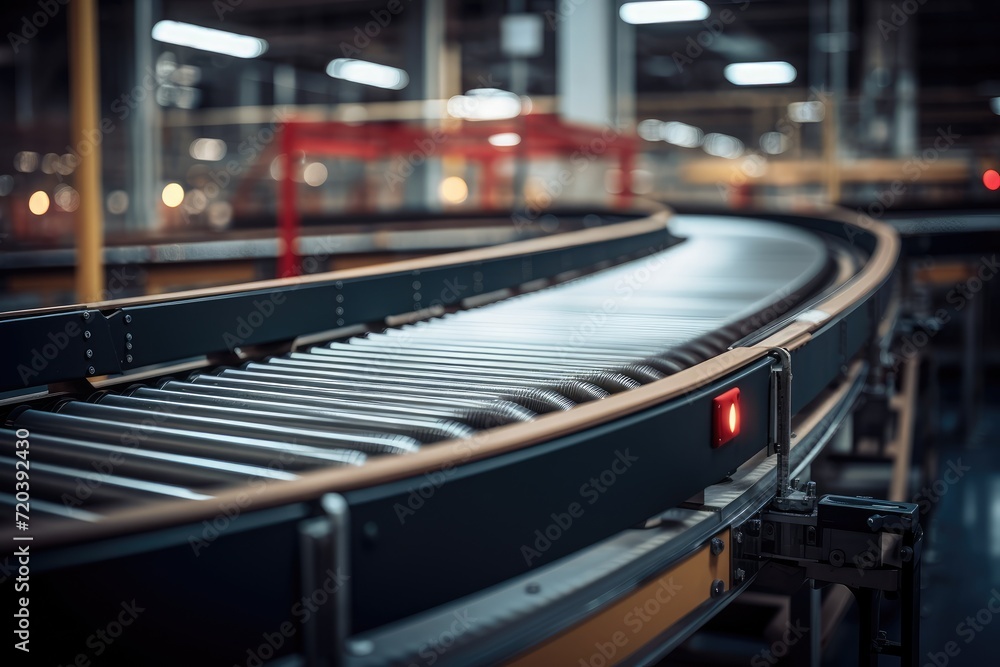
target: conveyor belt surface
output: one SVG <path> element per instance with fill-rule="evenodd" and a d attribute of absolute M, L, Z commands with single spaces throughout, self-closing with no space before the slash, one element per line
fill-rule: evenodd
<path fill-rule="evenodd" d="M 96 520 L 110 510 L 163 497 L 197 499 L 210 497 L 213 490 L 258 478 L 295 479 L 299 472 L 326 466 L 362 466 L 371 456 L 402 455 L 441 440 L 468 438 L 483 429 L 532 420 L 542 413 L 565 410 L 658 380 L 715 355 L 746 334 L 750 318 L 779 303 L 797 303 L 824 282 L 831 264 L 825 244 L 818 236 L 789 226 L 758 221 L 700 216 L 675 220 L 671 227 L 687 240 L 662 252 L 554 286 L 487 305 L 245 364 L 129 389 L 121 393 L 101 392 L 86 400 L 67 400 L 50 411 L 32 408 L 12 412 L 5 437 L 13 438 L 15 428 L 31 430 L 40 495 L 53 506 L 39 505 L 37 514 L 72 520 Z M 100 492 L 74 496 L 74 478 L 92 476 L 98 471 Z"/>

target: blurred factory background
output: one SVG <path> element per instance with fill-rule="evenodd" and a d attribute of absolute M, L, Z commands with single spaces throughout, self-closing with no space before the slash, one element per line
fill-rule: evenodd
<path fill-rule="evenodd" d="M 74 288 L 74 236 L 83 225 L 101 226 L 109 267 L 140 258 L 151 265 L 142 279 L 130 279 L 114 297 L 268 276 L 264 263 L 251 267 L 247 257 L 280 257 L 275 239 L 282 222 L 324 228 L 351 223 L 357 216 L 407 211 L 541 208 L 587 201 L 626 208 L 636 197 L 737 207 L 783 202 L 836 202 L 878 217 L 912 207 L 994 206 L 1000 186 L 997 133 L 1000 91 L 994 36 L 1000 8 L 992 2 L 792 1 L 617 3 L 595 0 L 496 2 L 435 1 L 267 2 L 260 0 L 100 2 L 93 29 L 74 43 L 71 13 L 64 2 L 9 2 L 1 9 L 6 38 L 0 46 L 0 230 L 5 309 L 97 299 Z M 74 102 L 97 108 L 92 126 L 71 133 Z M 94 182 L 84 184 L 78 171 L 82 157 L 101 154 Z M 207 255 L 188 243 L 245 239 Z M 72 67 L 95 47 L 95 79 Z M 85 216 L 85 186 L 101 201 Z M 200 256 L 221 262 L 187 271 Z M 312 265 L 317 270 L 338 265 L 332 256 Z"/>
<path fill-rule="evenodd" d="M 371 340 L 394 341 L 387 367 L 411 352 L 384 328 L 505 298 L 646 254 L 696 249 L 715 264 L 688 296 L 669 291 L 706 265 L 690 258 L 654 288 L 679 312 L 668 322 L 597 330 L 603 346 L 568 365 L 607 364 L 659 326 L 717 325 L 765 284 L 774 300 L 766 313 L 680 346 L 628 387 L 671 380 L 790 328 L 799 385 L 835 407 L 810 422 L 796 397 L 796 426 L 828 431 L 803 475 L 823 492 L 917 503 L 925 530 L 921 594 L 909 610 L 881 615 L 890 637 L 903 632 L 902 649 L 878 633 L 860 652 L 905 652 L 907 612 L 921 617 L 920 650 L 906 665 L 995 665 L 1000 623 L 1000 315 L 994 281 L 1000 239 L 1000 4 L 994 0 L 16 0 L 0 7 L 0 403 L 9 430 L 28 424 L 56 465 L 77 419 L 110 415 L 86 437 L 116 439 L 114 411 L 203 392 L 192 419 L 198 444 L 228 437 L 211 411 L 254 382 L 268 384 L 268 401 L 291 401 L 266 381 L 277 372 L 307 395 L 333 363 L 300 346 L 354 337 L 322 354 L 367 355 Z M 544 618 L 507 616 L 499 592 L 515 574 L 476 579 L 457 566 L 452 597 L 417 594 L 434 577 L 392 571 L 409 582 L 388 595 L 373 572 L 383 561 L 367 560 L 369 595 L 354 598 L 356 625 L 343 629 L 342 662 L 324 662 L 306 632 L 274 649 L 275 662 L 241 651 L 288 614 L 284 586 L 305 587 L 309 540 L 290 529 L 265 540 L 275 572 L 294 572 L 257 605 L 239 601 L 254 586 L 228 580 L 229 566 L 251 547 L 213 547 L 211 558 L 193 561 L 184 542 L 171 558 L 204 595 L 233 594 L 217 614 L 214 597 L 196 613 L 233 619 L 203 655 L 224 656 L 227 665 L 499 664 L 858 665 L 858 635 L 872 626 L 870 611 L 828 586 L 821 594 L 734 567 L 730 578 L 713 579 L 697 618 L 678 619 L 670 635 L 612 647 L 604 635 L 580 639 L 589 653 L 552 662 L 547 640 L 631 588 L 607 585 L 584 602 L 566 597 Z M 591 305 L 592 293 L 454 331 L 415 353 L 410 367 L 352 400 L 380 401 L 405 384 L 420 409 L 458 409 L 431 391 L 466 379 L 437 368 L 465 355 L 507 391 Z M 171 292 L 365 268 L 350 278 L 365 282 L 344 305 L 341 283 L 299 281 L 322 292 L 327 307 L 294 301 L 234 345 L 225 342 L 236 316 L 241 288 L 168 299 Z M 416 660 L 436 606 L 478 594 L 498 624 Z M 417 271 L 397 284 L 379 266 L 396 260 L 438 259 L 451 270 L 448 252 L 490 248 L 501 267 L 465 275 L 461 291 Z M 78 315 L 105 328 L 107 348 L 66 336 L 81 352 L 68 361 L 62 345 L 51 356 L 31 357 L 50 330 L 33 327 L 34 318 Z M 424 552 L 393 521 L 353 525 L 357 549 L 381 545 L 381 559 Z M 115 654 L 122 664 L 154 664 L 143 659 L 184 614 L 159 606 L 158 627 Z M 533 260 L 502 257 L 506 243 L 598 232 L 602 244 L 592 258 L 575 247 L 513 246 Z M 489 426 L 453 423 L 451 435 L 410 439 L 407 409 L 384 451 L 402 452 Z M 750 522 L 739 527 L 705 492 L 670 511 L 716 512 L 731 552 Z M 571 578 L 620 562 L 585 551 L 612 534 L 607 524 L 560 558 L 593 558 Z M 55 558 L 47 592 L 98 579 L 58 569 L 75 560 Z M 505 500 L 526 513 L 548 486 L 536 480 Z M 172 470 L 134 466 L 158 483 L 188 480 Z M 669 562 L 715 543 L 674 541 Z M 622 563 L 638 551 L 633 523 L 614 527 L 625 532 Z M 464 505 L 434 483 L 436 508 Z M 605 385 L 583 398 L 557 397 L 556 408 L 603 397 Z M 85 638 L 92 619 L 74 608 L 67 614 Z M 236 434 L 261 436 L 248 408 Z M 126 563 L 155 548 L 130 546 L 114 556 Z M 799 643 L 795 618 L 820 625 Z M 735 437 L 742 417 L 736 397 L 728 423 Z M 511 322 L 535 316 L 542 323 L 519 332 Z M 816 276 L 795 273 L 816 252 Z M 315 517 L 315 496 L 294 498 Z M 530 263 L 550 251 L 562 264 Z M 88 552 L 81 566 L 104 567 Z M 654 484 L 629 489 L 644 499 Z"/>

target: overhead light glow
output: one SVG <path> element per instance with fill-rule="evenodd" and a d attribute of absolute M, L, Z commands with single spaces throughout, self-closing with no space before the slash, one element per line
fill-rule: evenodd
<path fill-rule="evenodd" d="M 628 24 L 646 24 L 665 23 L 704 20 L 710 16 L 710 9 L 707 4 L 699 0 L 664 0 L 662 1 L 638 2 L 628 2 L 622 5 L 619 12 L 620 18 Z"/>
<path fill-rule="evenodd" d="M 160 21 L 153 26 L 151 34 L 153 39 L 158 41 L 241 58 L 254 58 L 262 55 L 268 50 L 268 43 L 263 39 L 175 21 Z"/>
<path fill-rule="evenodd" d="M 385 89 L 399 90 L 405 87 L 409 81 L 408 74 L 402 69 L 370 62 L 348 58 L 338 58 L 329 63 L 326 70 L 327 74 L 334 78 Z"/>
<path fill-rule="evenodd" d="M 447 111 L 450 116 L 468 120 L 499 120 L 513 118 L 521 114 L 522 110 L 522 99 L 514 93 L 496 88 L 483 88 L 468 91 L 465 95 L 458 95 L 449 99 L 447 105 Z"/>
<path fill-rule="evenodd" d="M 809 101 L 805 102 L 796 102 L 788 105 L 788 113 L 790 120 L 800 123 L 814 123 L 822 121 L 825 116 L 825 107 L 823 103 L 818 101 Z"/>
<path fill-rule="evenodd" d="M 56 187 L 53 199 L 56 205 L 68 212 L 75 212 L 79 206 L 80 200 L 79 193 L 72 187 L 64 183 Z"/>
<path fill-rule="evenodd" d="M 317 187 L 323 184 L 328 179 L 328 169 L 324 164 L 317 162 L 313 162 L 305 167 L 302 174 L 304 182 L 310 186 Z"/>
<path fill-rule="evenodd" d="M 734 63 L 726 66 L 723 74 L 727 80 L 736 85 L 774 85 L 791 83 L 796 79 L 797 71 L 790 63 L 783 61 Z"/>
<path fill-rule="evenodd" d="M 728 159 L 734 159 L 742 155 L 744 148 L 743 143 L 738 139 L 728 135 L 717 133 L 712 133 L 705 136 L 702 147 L 707 154 Z"/>
<path fill-rule="evenodd" d="M 770 155 L 777 155 L 786 151 L 790 145 L 790 140 L 787 135 L 780 132 L 773 131 L 762 134 L 759 141 L 760 146 L 763 151 Z"/>
<path fill-rule="evenodd" d="M 38 216 L 45 214 L 49 210 L 50 201 L 48 195 L 43 191 L 36 191 L 30 196 L 28 204 L 30 212 Z"/>
<path fill-rule="evenodd" d="M 992 191 L 1000 190 L 1000 174 L 997 170 L 989 169 L 983 175 L 983 182 L 986 188 Z"/>
<path fill-rule="evenodd" d="M 682 147 L 693 148 L 700 146 L 704 138 L 702 130 L 694 126 L 684 123 L 676 121 L 671 121 L 664 124 L 660 130 L 661 138 L 668 143 Z"/>
<path fill-rule="evenodd" d="M 452 204 L 461 204 L 468 198 L 468 187 L 464 179 L 456 176 L 451 176 L 443 180 L 440 186 L 440 194 L 441 198 L 445 203 Z"/>
<path fill-rule="evenodd" d="M 991 109 L 995 114 L 1000 115 L 1000 97 L 993 97 L 990 101 L 990 105 Z"/>
<path fill-rule="evenodd" d="M 14 166 L 16 170 L 25 173 L 31 173 L 39 167 L 40 157 L 38 153 L 30 151 L 23 151 L 16 154 L 14 160 Z"/>
<path fill-rule="evenodd" d="M 518 145 L 521 141 L 521 137 L 516 133 L 508 132 L 491 135 L 488 139 L 488 142 L 492 145 L 498 147 L 510 147 Z"/>
<path fill-rule="evenodd" d="M 656 141 L 660 140 L 660 129 L 663 124 L 662 122 L 656 119 L 647 119 L 638 123 L 637 128 L 638 135 L 643 139 L 649 141 Z"/>
<path fill-rule="evenodd" d="M 190 144 L 189 153 L 193 159 L 208 161 L 216 161 L 220 160 L 226 155 L 227 149 L 226 143 L 222 140 L 210 138 L 200 138 L 195 140 Z"/>
<path fill-rule="evenodd" d="M 185 193 L 183 187 L 177 183 L 168 183 L 163 189 L 161 197 L 164 204 L 171 208 L 175 208 L 183 202 Z"/>
<path fill-rule="evenodd" d="M 115 190 L 108 194 L 106 203 L 108 211 L 113 214 L 118 215 L 122 214 L 128 209 L 129 201 L 127 193 L 122 190 Z"/>

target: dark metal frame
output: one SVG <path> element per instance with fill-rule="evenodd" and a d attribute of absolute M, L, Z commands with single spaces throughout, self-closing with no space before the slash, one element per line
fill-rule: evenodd
<path fill-rule="evenodd" d="M 703 389 L 633 415 L 515 452 L 442 470 L 439 484 L 423 476 L 345 493 L 351 576 L 349 634 L 387 624 L 504 581 L 592 545 L 682 501 L 720 479 L 769 444 L 770 359 L 760 359 Z M 453 265 L 416 274 L 409 272 L 348 281 L 277 288 L 286 297 L 281 316 L 270 318 L 247 338 L 246 344 L 259 344 L 414 310 L 413 280 L 420 278 L 422 292 L 454 279 L 482 286 L 474 292 L 484 293 L 604 261 L 662 247 L 669 239 L 662 233 L 488 262 Z M 168 361 L 218 350 L 224 333 L 274 289 L 122 308 L 106 314 L 89 311 L 101 324 L 91 338 L 101 340 L 101 373 L 120 370 L 127 332 L 135 344 L 132 366 Z M 842 376 L 848 363 L 872 337 L 889 297 L 889 281 L 884 281 L 847 311 L 830 318 L 807 345 L 792 352 L 795 381 L 791 410 L 796 413 Z M 53 593 L 91 568 L 107 568 L 96 556 L 140 570 L 138 561 L 186 551 L 183 535 L 202 532 L 201 525 L 173 530 L 172 548 L 153 535 L 138 535 L 38 555 L 36 571 L 50 570 Z M 605 491 L 528 567 L 517 545 L 528 544 L 573 502 L 581 502 L 580 481 L 603 472 L 624 448 L 641 461 Z M 711 398 L 739 385 L 744 417 L 739 436 L 719 449 L 711 448 Z M 208 583 L 227 563 L 213 556 L 225 550 L 221 543 L 245 542 L 278 526 L 252 527 L 254 515 L 275 512 L 267 509 L 238 517 L 250 529 L 222 534 L 212 558 L 191 564 Z M 0 333 L 35 331 L 13 339 L 14 360 L 38 343 L 32 336 L 84 315 L 85 310 L 53 315 L 48 323 L 0 322 Z M 842 222 L 791 216 L 769 217 L 851 240 Z M 395 507 L 428 482 L 434 491 L 418 511 L 401 523 Z M 269 560 L 286 562 L 302 550 L 293 542 L 268 541 Z M 80 377 L 78 362 L 47 372 L 47 381 Z M 327 516 L 320 497 L 292 513 Z M 181 334 L 169 327 L 178 321 L 191 323 L 189 333 Z M 80 564 L 68 573 L 52 569 L 68 562 Z M 875 241 L 863 232 L 853 242 L 872 245 Z M 8 387 L 12 373 L 5 367 L 0 376 Z M 215 614 L 199 609 L 198 617 L 212 618 Z M 303 650 L 289 641 L 287 651 Z"/>
<path fill-rule="evenodd" d="M 51 313 L 0 319 L 0 339 L 3 351 L 0 361 L 0 393 L 102 375 L 114 375 L 149 365 L 173 363 L 200 356 L 232 353 L 234 348 L 293 341 L 298 336 L 382 320 L 389 316 L 408 313 L 435 305 L 452 306 L 468 298 L 591 267 L 617 258 L 643 256 L 677 243 L 666 227 L 655 232 L 510 256 L 372 276 L 313 282 L 299 282 L 282 286 L 137 305 L 124 304 L 107 311 L 83 307 Z"/>

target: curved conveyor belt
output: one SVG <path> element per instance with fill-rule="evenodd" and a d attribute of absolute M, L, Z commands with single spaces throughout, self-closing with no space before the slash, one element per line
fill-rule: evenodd
<path fill-rule="evenodd" d="M 687 240 L 666 250 L 571 281 L 478 308 L 209 373 L 129 389 L 122 394 L 100 392 L 87 401 L 65 400 L 52 411 L 25 408 L 12 414 L 9 426 L 30 429 L 35 466 L 34 494 L 40 514 L 93 522 L 116 508 L 178 498 L 205 499 L 221 487 L 253 479 L 295 479 L 301 471 L 331 466 L 359 466 L 372 456 L 406 454 L 436 441 L 469 438 L 482 429 L 533 420 L 540 414 L 562 410 L 651 383 L 711 357 L 752 331 L 748 322 L 767 308 L 781 313 L 826 283 L 832 268 L 827 249 L 820 237 L 790 226 L 753 220 L 698 216 L 677 220 L 671 228 Z M 121 458 L 110 483 L 74 503 L 59 502 L 74 479 L 110 455 Z"/>

